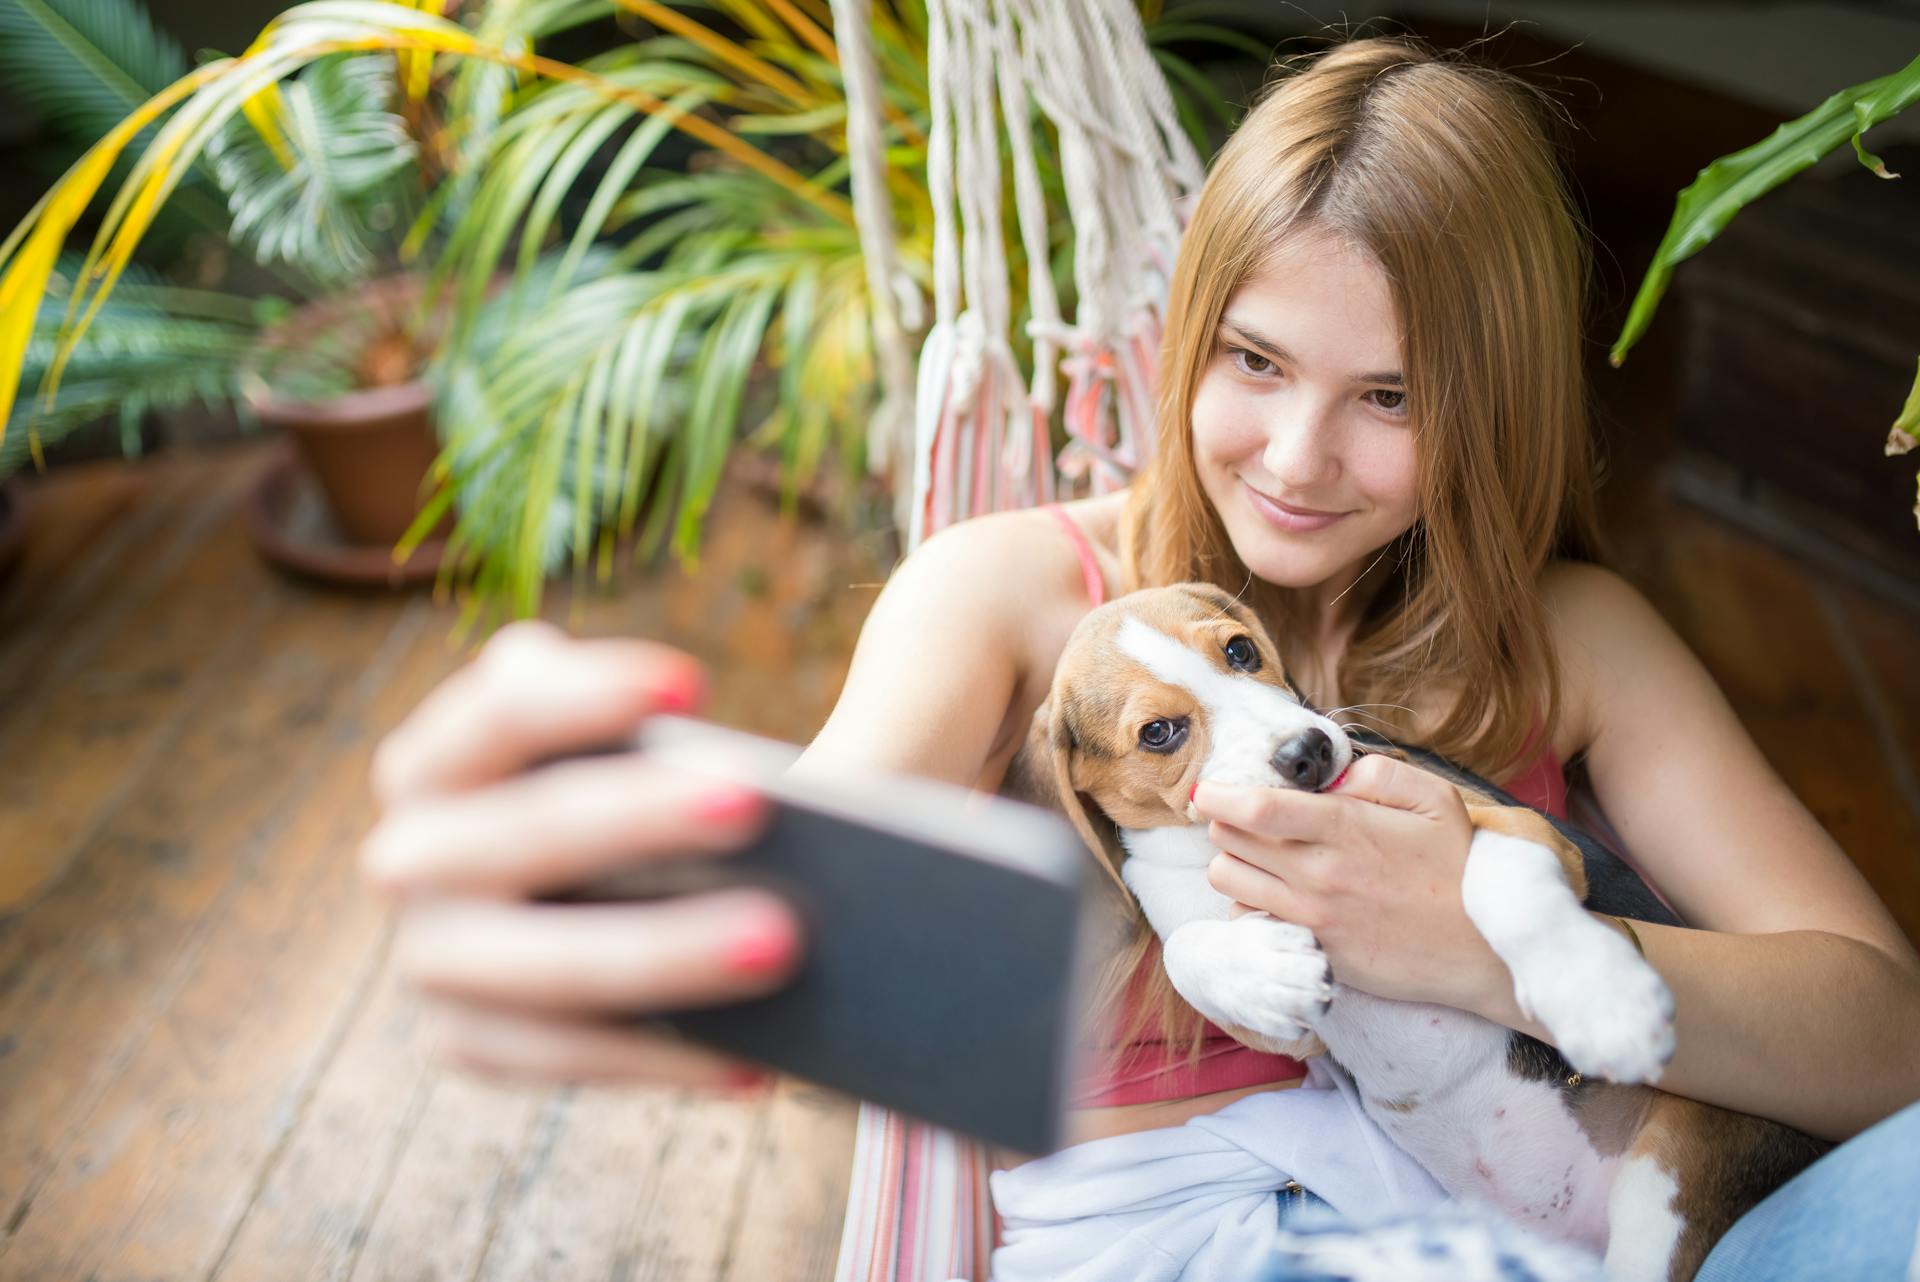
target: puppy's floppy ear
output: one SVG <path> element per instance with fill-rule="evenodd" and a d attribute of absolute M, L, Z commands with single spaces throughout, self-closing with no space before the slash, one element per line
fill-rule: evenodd
<path fill-rule="evenodd" d="M 1074 784 L 1071 767 L 1075 743 L 1066 713 L 1066 696 L 1057 686 L 1049 699 L 1036 713 L 1032 733 L 1033 739 L 1045 734 L 1045 750 L 1051 755 L 1053 779 L 1057 802 L 1118 888 L 1131 901 L 1131 893 L 1120 874 L 1120 867 L 1125 857 L 1112 822 L 1105 814 L 1097 810 L 1090 814 Z"/>

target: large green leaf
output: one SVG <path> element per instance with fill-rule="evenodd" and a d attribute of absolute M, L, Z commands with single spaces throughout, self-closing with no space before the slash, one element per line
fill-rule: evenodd
<path fill-rule="evenodd" d="M 1669 283 L 1674 267 L 1709 244 L 1742 208 L 1851 140 L 1861 163 L 1887 178 L 1883 165 L 1862 146 L 1861 134 L 1920 98 L 1920 56 L 1900 71 L 1835 93 L 1813 111 L 1779 126 L 1766 140 L 1711 162 L 1678 197 L 1675 213 L 1639 289 L 1622 330 L 1609 354 L 1617 367 L 1645 331 Z"/>

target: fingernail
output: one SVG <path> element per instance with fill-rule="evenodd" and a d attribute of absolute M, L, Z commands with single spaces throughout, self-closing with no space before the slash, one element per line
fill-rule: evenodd
<path fill-rule="evenodd" d="M 773 1079 L 773 1073 L 751 1065 L 740 1065 L 730 1071 L 727 1081 L 728 1089 L 736 1092 L 757 1094 L 770 1085 Z"/>
<path fill-rule="evenodd" d="M 797 941 L 793 928 L 783 916 L 768 913 L 748 928 L 734 935 L 725 946 L 726 964 L 738 974 L 763 975 L 784 970 L 791 962 L 797 949 Z"/>
<path fill-rule="evenodd" d="M 1198 782 L 1196 782 L 1190 790 L 1190 794 L 1189 799 L 1191 805 L 1194 802 L 1197 795 Z"/>
<path fill-rule="evenodd" d="M 698 667 L 689 665 L 680 669 L 657 690 L 655 698 L 660 711 L 685 714 L 694 712 L 705 703 L 706 686 L 704 674 Z"/>
<path fill-rule="evenodd" d="M 761 806 L 760 796 L 752 792 L 736 789 L 706 794 L 693 804 L 693 814 L 701 821 L 732 825 L 758 813 Z"/>

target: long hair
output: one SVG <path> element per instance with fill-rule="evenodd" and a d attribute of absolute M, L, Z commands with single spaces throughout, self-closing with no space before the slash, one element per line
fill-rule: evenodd
<path fill-rule="evenodd" d="M 1172 279 L 1158 377 L 1155 454 L 1134 483 L 1120 528 L 1126 589 L 1203 579 L 1244 598 L 1268 624 L 1290 668 L 1307 653 L 1293 592 L 1250 575 L 1203 491 L 1193 458 L 1192 406 L 1227 304 L 1289 236 L 1313 229 L 1368 251 L 1388 280 L 1402 337 L 1402 366 L 1416 443 L 1419 515 L 1411 529 L 1386 548 L 1361 618 L 1334 674 L 1343 704 L 1371 704 L 1377 726 L 1396 741 L 1421 743 L 1497 781 L 1511 778 L 1551 741 L 1559 717 L 1558 664 L 1535 581 L 1550 558 L 1602 560 L 1595 501 L 1597 465 L 1581 359 L 1580 329 L 1590 266 L 1585 241 L 1558 161 L 1548 100 L 1517 78 L 1399 37 L 1340 43 L 1273 82 L 1218 155 L 1192 213 Z M 1171 1042 L 1197 1038 L 1199 1021 L 1151 966 L 1132 1032 L 1156 1017 Z M 1097 990 L 1096 1007 L 1112 1010 L 1151 941 L 1143 927 Z M 1415 724 L 1406 708 L 1416 690 L 1450 701 L 1436 724 Z"/>

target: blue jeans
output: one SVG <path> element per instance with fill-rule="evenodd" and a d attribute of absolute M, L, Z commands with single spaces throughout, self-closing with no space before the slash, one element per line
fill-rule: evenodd
<path fill-rule="evenodd" d="M 1915 1103 L 1836 1148 L 1750 1211 L 1718 1242 L 1696 1276 L 1696 1282 L 1771 1282 L 1828 1277 L 1857 1282 L 1904 1282 L 1920 1248 L 1920 1103 Z"/>

